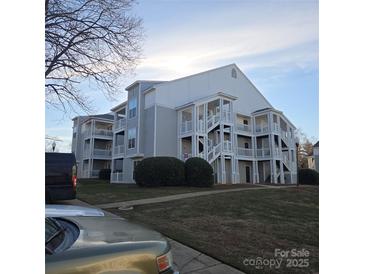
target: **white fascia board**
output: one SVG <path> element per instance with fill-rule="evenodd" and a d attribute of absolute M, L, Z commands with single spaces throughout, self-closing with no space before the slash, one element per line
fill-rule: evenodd
<path fill-rule="evenodd" d="M 126 106 L 127 104 L 127 100 L 119 104 L 111 109 L 109 109 L 113 112 L 116 112 L 120 110 Z"/>

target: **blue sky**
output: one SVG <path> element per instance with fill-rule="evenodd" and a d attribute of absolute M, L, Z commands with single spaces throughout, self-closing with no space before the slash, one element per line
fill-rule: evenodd
<path fill-rule="evenodd" d="M 134 74 L 124 78 L 121 93 L 114 102 L 106 99 L 101 92 L 85 84 L 82 89 L 94 101 L 93 106 L 97 113 L 105 113 L 126 98 L 124 88 L 136 79 L 169 80 L 232 63 L 236 63 L 273 106 L 282 111 L 299 128 L 310 137 L 318 140 L 318 1 L 278 1 L 270 0 L 244 1 L 213 1 L 209 0 L 173 1 L 150 1 L 139 1 L 132 12 L 142 18 L 146 36 L 143 47 L 143 58 Z M 64 139 L 59 145 L 60 151 L 69 151 L 72 133 L 72 123 L 70 118 L 77 115 L 66 115 L 46 106 L 46 134 Z"/>

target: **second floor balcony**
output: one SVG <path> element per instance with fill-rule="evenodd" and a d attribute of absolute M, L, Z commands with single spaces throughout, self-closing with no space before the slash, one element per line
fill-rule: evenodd
<path fill-rule="evenodd" d="M 192 132 L 192 121 L 190 120 L 186 120 L 188 121 L 183 121 L 180 126 L 180 134 L 186 134 L 190 132 Z"/>
<path fill-rule="evenodd" d="M 105 138 L 109 139 L 112 138 L 113 134 L 112 130 L 108 129 L 93 128 L 95 129 L 91 130 L 93 129 L 88 129 L 84 131 L 83 136 L 84 134 L 84 138 L 88 138 L 95 137 Z"/>
<path fill-rule="evenodd" d="M 238 123 L 236 125 L 236 131 L 239 133 L 247 133 L 251 134 L 252 133 L 252 129 L 251 125 L 246 124 L 242 124 Z"/>
<path fill-rule="evenodd" d="M 103 158 L 110 158 L 112 154 L 112 153 L 111 149 L 105 149 L 95 148 L 92 152 L 93 157 L 96 158 L 98 157 Z"/>
<path fill-rule="evenodd" d="M 266 125 L 256 125 L 255 132 L 257 134 L 268 133 L 269 131 L 269 127 Z"/>
<path fill-rule="evenodd" d="M 126 125 L 126 119 L 118 119 L 118 120 L 114 122 L 113 126 L 113 130 L 115 131 L 119 131 L 125 129 Z"/>
<path fill-rule="evenodd" d="M 236 152 L 238 157 L 242 157 L 251 158 L 254 156 L 254 150 L 249 148 L 239 147 L 237 147 L 237 152 Z"/>
<path fill-rule="evenodd" d="M 256 150 L 256 157 L 259 158 L 266 158 L 271 156 L 271 153 L 270 148 L 260 148 Z"/>
<path fill-rule="evenodd" d="M 226 141 L 223 141 L 223 152 L 229 153 L 232 152 L 232 142 L 228 140 L 224 140 Z"/>

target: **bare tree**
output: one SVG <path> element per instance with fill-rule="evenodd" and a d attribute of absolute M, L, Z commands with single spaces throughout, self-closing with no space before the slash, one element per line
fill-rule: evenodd
<path fill-rule="evenodd" d="M 298 164 L 300 168 L 308 168 L 308 156 L 312 156 L 313 154 L 313 143 L 314 138 L 309 139 L 305 133 L 300 129 L 297 129 L 296 134 L 297 138 L 299 142 L 298 153 Z"/>
<path fill-rule="evenodd" d="M 107 97 L 112 98 L 117 94 L 121 77 L 134 70 L 140 57 L 141 49 L 140 45 L 143 37 L 141 19 L 130 14 L 135 0 L 45 0 L 45 91 L 47 103 L 66 112 L 68 108 L 74 111 L 76 106 L 87 112 L 92 109 L 90 99 L 80 91 L 80 83 L 87 79 L 96 84 L 104 93 Z"/>

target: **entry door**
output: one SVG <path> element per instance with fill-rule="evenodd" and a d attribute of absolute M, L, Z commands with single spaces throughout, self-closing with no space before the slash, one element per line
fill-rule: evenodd
<path fill-rule="evenodd" d="M 250 183 L 251 179 L 250 181 L 250 168 L 251 167 L 247 166 L 245 168 L 246 173 L 245 171 L 246 177 L 246 183 Z"/>

